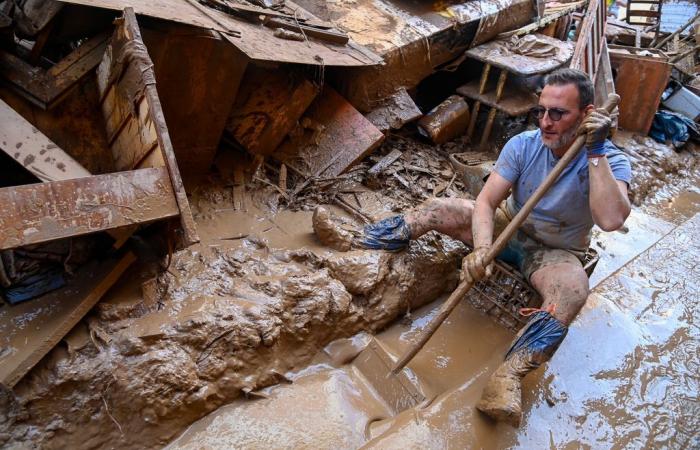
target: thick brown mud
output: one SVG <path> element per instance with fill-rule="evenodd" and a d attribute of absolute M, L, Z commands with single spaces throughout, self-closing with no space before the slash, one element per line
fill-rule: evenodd
<path fill-rule="evenodd" d="M 696 447 L 699 409 L 697 274 L 698 191 L 694 184 L 653 187 L 644 195 L 645 208 L 636 209 L 624 229 L 614 233 L 596 233 L 593 240 L 602 258 L 590 283 L 597 288 L 553 360 L 525 379 L 523 403 L 525 414 L 520 430 L 492 422 L 474 409 L 487 379 L 502 359 L 513 335 L 463 302 L 408 367 L 430 401 L 395 417 L 351 362 L 369 335 L 395 322 L 378 336 L 395 357 L 404 352 L 437 310 L 439 298 L 455 287 L 463 245 L 431 233 L 398 254 L 358 250 L 340 253 L 322 247 L 312 232 L 312 212 L 277 211 L 278 196 L 273 188 L 238 197 L 234 189 L 202 185 L 191 199 L 203 243 L 175 254 L 165 273 L 145 264 L 134 268 L 87 318 L 11 392 L 0 392 L 0 446 L 59 448 L 151 448 L 163 446 L 195 424 L 170 445 L 174 448 L 359 448 L 544 448 Z M 386 214 L 407 197 L 372 200 L 373 191 L 352 195 L 370 218 Z M 655 162 L 634 166 L 643 176 L 665 158 L 687 158 L 663 155 Z M 682 161 L 666 168 L 682 177 L 686 173 Z"/>
<path fill-rule="evenodd" d="M 286 380 L 285 373 L 308 362 L 325 345 L 336 338 L 351 336 L 361 330 L 374 331 L 425 303 L 431 301 L 456 284 L 457 268 L 466 248 L 460 243 L 434 235 L 415 242 L 407 253 L 393 254 L 375 251 L 355 251 L 337 254 L 324 250 L 277 250 L 255 235 L 216 243 L 215 226 L 203 244 L 174 254 L 168 271 L 146 281 L 137 270 L 98 307 L 98 314 L 90 319 L 83 349 L 71 353 L 59 346 L 15 388 L 15 398 L 5 395 L 1 418 L 4 442 L 24 443 L 50 448 L 84 448 L 93 447 L 148 448 L 160 446 L 199 417 L 240 396 Z M 300 236 L 273 219 L 288 241 L 312 239 L 309 213 L 296 214 L 294 225 L 307 231 Z"/>
<path fill-rule="evenodd" d="M 700 377 L 697 368 L 700 363 L 697 298 L 699 267 L 696 262 L 700 249 L 695 237 L 700 229 L 700 215 L 665 236 L 596 288 L 554 359 L 525 379 L 523 400 L 525 415 L 519 430 L 490 420 L 474 409 L 489 375 L 500 362 L 512 336 L 465 304 L 461 304 L 409 367 L 432 402 L 391 417 L 379 398 L 351 364 L 339 368 L 321 354 L 308 369 L 288 375 L 295 383 L 265 389 L 266 398 L 236 402 L 199 421 L 168 448 L 191 448 L 404 448 L 696 448 L 700 443 L 697 433 Z M 438 301 L 419 310 L 410 324 L 400 322 L 378 336 L 395 355 L 403 351 L 437 310 Z"/>

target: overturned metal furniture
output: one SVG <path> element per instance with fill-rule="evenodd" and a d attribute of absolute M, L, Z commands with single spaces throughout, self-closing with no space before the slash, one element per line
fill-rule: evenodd
<path fill-rule="evenodd" d="M 109 146 L 117 172 L 93 175 L 4 102 L 0 102 L 0 113 L 4 119 L 0 125 L 4 151 L 43 182 L 0 188 L 0 203 L 4 205 L 0 221 L 0 251 L 101 232 L 110 233 L 116 251 L 110 255 L 103 255 L 77 270 L 70 283 L 31 301 L 0 310 L 0 324 L 3 330 L 0 347 L 9 350 L 0 354 L 0 384 L 11 388 L 64 337 L 101 298 L 136 258 L 133 253 L 121 247 L 129 236 L 141 225 L 164 219 L 180 219 L 182 244 L 191 245 L 199 240 L 181 179 L 155 85 L 152 63 L 143 43 L 133 10 L 127 9 L 117 22 L 114 33 L 96 72 L 100 106 L 104 116 Z M 12 325 L 23 322 L 22 327 Z"/>

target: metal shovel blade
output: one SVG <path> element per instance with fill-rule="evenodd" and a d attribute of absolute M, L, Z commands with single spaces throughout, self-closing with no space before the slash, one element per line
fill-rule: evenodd
<path fill-rule="evenodd" d="M 413 407 L 424 401 L 426 398 L 409 376 L 405 369 L 393 375 L 391 372 L 395 362 L 380 341 L 374 337 L 364 350 L 358 355 L 353 364 L 365 378 L 370 385 L 392 410 L 394 415 Z"/>

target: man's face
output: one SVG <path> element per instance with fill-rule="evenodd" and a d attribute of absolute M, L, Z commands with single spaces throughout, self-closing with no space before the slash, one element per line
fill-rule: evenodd
<path fill-rule="evenodd" d="M 549 109 L 556 108 L 559 112 L 563 112 L 560 119 L 556 121 L 552 120 L 549 112 L 539 119 L 539 124 L 542 134 L 542 139 L 545 145 L 552 150 L 565 149 L 575 140 L 578 127 L 585 115 L 586 110 L 579 109 L 579 97 L 577 87 L 573 84 L 566 85 L 546 85 L 543 89 L 539 99 L 539 106 Z"/>

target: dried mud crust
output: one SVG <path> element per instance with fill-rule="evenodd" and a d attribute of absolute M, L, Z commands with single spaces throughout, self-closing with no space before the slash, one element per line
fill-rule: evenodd
<path fill-rule="evenodd" d="M 114 446 L 121 448 L 152 448 L 162 446 L 200 417 L 243 394 L 284 380 L 284 372 L 307 363 L 320 348 L 335 338 L 351 336 L 361 330 L 377 331 L 408 310 L 429 302 L 456 286 L 459 262 L 466 249 L 460 243 L 432 234 L 412 243 L 408 251 L 396 254 L 370 250 L 317 254 L 306 251 L 279 251 L 248 241 L 239 249 L 205 254 L 190 249 L 175 254 L 170 269 L 157 279 L 157 301 L 148 308 L 102 308 L 89 324 L 93 342 L 80 351 L 69 353 L 58 346 L 13 391 L 0 393 L 0 445 L 12 444 L 57 448 L 90 448 Z"/>

